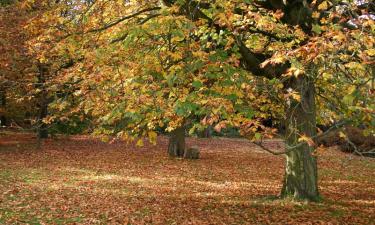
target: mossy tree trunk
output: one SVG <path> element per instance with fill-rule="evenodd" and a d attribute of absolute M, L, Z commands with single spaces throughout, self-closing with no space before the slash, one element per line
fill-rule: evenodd
<path fill-rule="evenodd" d="M 302 134 L 308 137 L 314 137 L 316 134 L 316 120 L 315 97 L 315 89 L 313 81 L 304 75 L 297 78 L 291 78 L 288 84 L 288 88 L 291 88 L 296 91 L 301 95 L 301 101 L 292 100 L 286 110 L 286 144 L 293 149 L 287 149 L 286 160 L 286 167 L 283 187 L 281 192 L 282 197 L 290 197 L 297 199 L 313 201 L 317 201 L 319 197 L 317 178 L 317 158 L 311 154 L 315 149 L 307 144 L 297 145 L 301 142 L 298 141 Z M 294 148 L 293 146 L 299 146 Z"/>
<path fill-rule="evenodd" d="M 181 157 L 181 159 L 184 155 L 185 150 L 186 146 L 185 139 L 185 128 L 186 127 L 182 126 L 172 131 L 169 140 L 168 149 L 168 153 L 170 157 Z"/>

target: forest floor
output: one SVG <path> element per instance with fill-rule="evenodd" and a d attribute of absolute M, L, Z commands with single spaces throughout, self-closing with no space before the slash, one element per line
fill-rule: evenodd
<path fill-rule="evenodd" d="M 281 156 L 274 156 L 259 149 L 245 140 L 220 138 L 204 139 L 188 138 L 188 144 L 198 146 L 201 150 L 201 160 L 194 160 L 169 159 L 166 153 L 167 141 L 166 137 L 160 137 L 157 146 L 147 145 L 140 148 L 122 142 L 108 143 L 86 136 L 61 137 L 44 141 L 38 150 L 34 136 L 28 134 L 9 133 L 0 135 L 0 224 L 237 224 L 375 224 L 375 159 L 345 154 L 333 148 L 319 152 L 319 181 L 322 201 L 318 203 L 305 203 L 277 199 L 281 186 L 285 159 Z M 268 143 L 271 148 L 277 148 L 282 144 L 276 140 Z"/>

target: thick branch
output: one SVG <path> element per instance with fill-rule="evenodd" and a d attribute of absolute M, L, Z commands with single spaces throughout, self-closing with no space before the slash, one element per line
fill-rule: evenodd
<path fill-rule="evenodd" d="M 303 145 L 307 143 L 304 141 L 301 142 L 295 145 L 291 146 L 286 145 L 286 150 L 281 152 L 275 151 L 272 150 L 263 145 L 262 139 L 260 142 L 251 142 L 254 144 L 258 146 L 264 150 L 274 155 L 281 155 L 289 153 L 296 150 Z M 348 121 L 342 121 L 334 125 L 327 130 L 323 133 L 320 134 L 313 137 L 310 138 L 315 141 L 319 138 L 321 138 L 325 136 L 332 131 L 336 130 L 342 127 L 347 124 Z"/>
<path fill-rule="evenodd" d="M 281 77 L 281 75 L 285 73 L 288 68 L 289 68 L 290 64 L 289 62 L 282 64 L 275 64 L 277 65 L 267 64 L 263 69 L 260 65 L 263 61 L 267 59 L 267 56 L 261 54 L 257 54 L 253 52 L 248 48 L 246 46 L 239 36 L 236 36 L 236 41 L 240 51 L 243 61 L 243 67 L 247 70 L 253 73 L 254 75 L 259 76 L 265 77 L 269 79 L 277 78 Z"/>
<path fill-rule="evenodd" d="M 94 32 L 99 32 L 105 30 L 114 26 L 128 19 L 130 19 L 142 14 L 143 13 L 147 12 L 161 9 L 161 7 L 153 7 L 151 8 L 147 8 L 139 11 L 133 14 L 127 16 L 121 17 L 121 18 L 117 20 L 107 24 L 102 27 L 94 29 L 92 29 L 88 31 L 89 33 Z"/>

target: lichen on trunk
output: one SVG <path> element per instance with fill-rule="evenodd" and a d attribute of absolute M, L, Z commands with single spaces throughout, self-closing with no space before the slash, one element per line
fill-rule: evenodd
<path fill-rule="evenodd" d="M 317 160 L 315 156 L 313 156 L 314 147 L 308 145 L 307 143 L 299 145 L 299 138 L 303 135 L 311 138 L 316 135 L 316 120 L 315 97 L 315 89 L 313 81 L 306 76 L 301 76 L 297 78 L 291 78 L 287 86 L 300 94 L 301 99 L 300 101 L 292 100 L 286 110 L 286 121 L 287 129 L 285 138 L 287 146 L 293 150 L 287 151 L 286 158 L 286 165 L 284 181 L 281 196 L 284 197 L 291 197 L 295 199 L 299 199 L 313 201 L 319 200 L 319 194 L 317 180 Z"/>

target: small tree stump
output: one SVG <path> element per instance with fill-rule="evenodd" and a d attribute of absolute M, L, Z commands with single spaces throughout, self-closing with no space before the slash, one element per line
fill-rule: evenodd
<path fill-rule="evenodd" d="M 199 159 L 200 157 L 200 150 L 196 147 L 195 146 L 193 147 L 187 148 L 184 153 L 184 156 L 182 156 L 186 159 Z"/>

